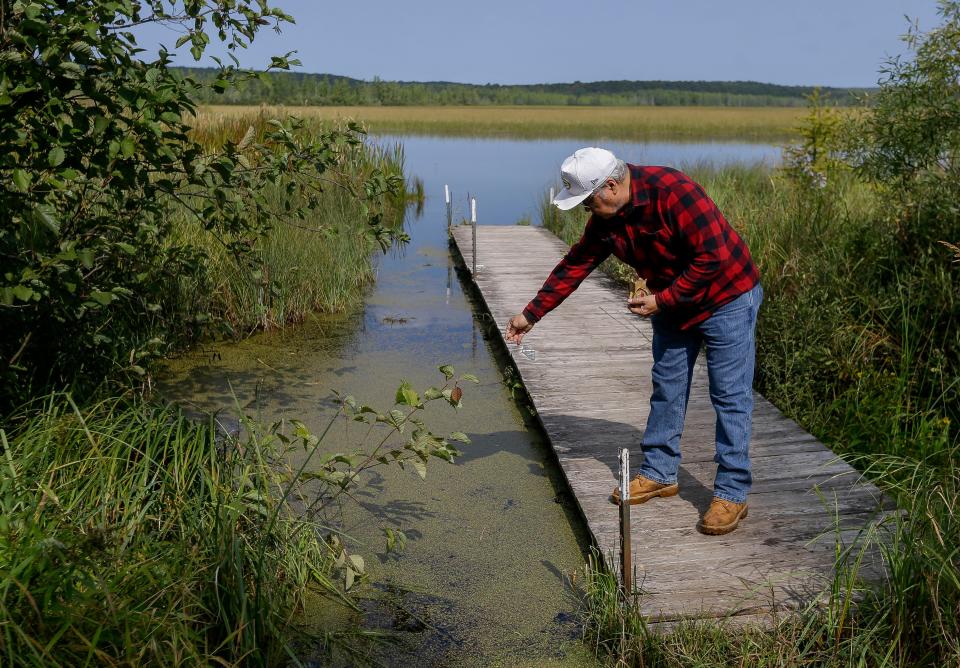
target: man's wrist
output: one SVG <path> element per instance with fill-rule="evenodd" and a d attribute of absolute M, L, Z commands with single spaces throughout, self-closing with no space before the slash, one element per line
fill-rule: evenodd
<path fill-rule="evenodd" d="M 540 318 L 538 317 L 527 307 L 521 313 L 528 323 L 532 325 L 539 321 Z"/>
<path fill-rule="evenodd" d="M 670 292 L 668 288 L 664 290 L 653 294 L 653 296 L 656 301 L 657 307 L 661 309 L 665 308 L 669 308 L 675 305 L 675 301 L 672 294 Z"/>

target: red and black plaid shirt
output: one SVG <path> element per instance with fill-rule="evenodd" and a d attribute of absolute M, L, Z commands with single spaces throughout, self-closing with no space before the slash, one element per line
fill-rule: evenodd
<path fill-rule="evenodd" d="M 680 171 L 666 167 L 628 165 L 631 177 L 632 200 L 610 220 L 591 215 L 581 238 L 554 269 L 536 296 L 522 312 L 530 322 L 536 322 L 568 297 L 594 268 L 611 254 L 634 268 L 654 293 L 662 313 L 678 324 L 681 329 L 687 329 L 707 319 L 715 310 L 756 286 L 759 276 L 745 242 L 731 227 L 716 206 L 699 185 Z"/>

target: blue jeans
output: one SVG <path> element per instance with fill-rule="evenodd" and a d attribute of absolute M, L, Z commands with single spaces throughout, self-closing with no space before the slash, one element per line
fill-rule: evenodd
<path fill-rule="evenodd" d="M 737 503 L 745 502 L 752 482 L 749 452 L 752 420 L 755 355 L 755 324 L 763 293 L 760 284 L 718 309 L 705 321 L 686 331 L 681 331 L 660 314 L 653 316 L 653 391 L 650 402 L 650 412 L 642 443 L 644 458 L 639 474 L 666 485 L 676 482 L 681 458 L 680 441 L 695 362 L 702 344 L 705 344 L 711 401 L 716 412 L 716 449 L 714 460 L 718 465 L 714 488 L 714 496 Z"/>

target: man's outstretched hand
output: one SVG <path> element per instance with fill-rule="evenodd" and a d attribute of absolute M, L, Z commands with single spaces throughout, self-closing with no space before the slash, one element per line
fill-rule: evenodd
<path fill-rule="evenodd" d="M 653 315 L 659 311 L 659 307 L 657 303 L 655 295 L 650 294 L 646 295 L 628 298 L 628 309 L 633 313 L 643 316 L 649 316 Z"/>
<path fill-rule="evenodd" d="M 515 343 L 520 344 L 524 335 L 532 329 L 533 324 L 528 321 L 524 315 L 519 314 L 512 317 L 508 323 L 506 329 L 506 340 Z"/>

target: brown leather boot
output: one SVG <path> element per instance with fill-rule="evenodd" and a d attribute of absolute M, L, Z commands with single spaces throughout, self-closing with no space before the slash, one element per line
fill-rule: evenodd
<path fill-rule="evenodd" d="M 748 513 L 747 503 L 738 504 L 718 497 L 714 497 L 709 508 L 697 525 L 697 529 L 702 533 L 709 535 L 721 535 L 729 533 L 736 529 L 741 519 L 746 518 Z"/>
<path fill-rule="evenodd" d="M 646 478 L 638 474 L 630 482 L 630 496 L 629 503 L 633 505 L 642 503 L 654 497 L 669 497 L 677 494 L 679 489 L 677 483 L 669 484 L 662 484 Z M 610 497 L 610 501 L 616 505 L 620 505 L 620 487 L 615 488 Z"/>

